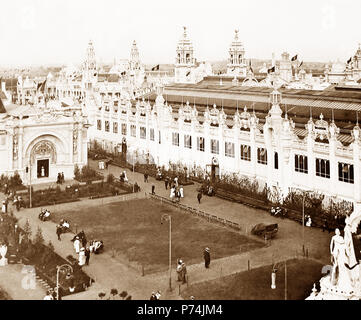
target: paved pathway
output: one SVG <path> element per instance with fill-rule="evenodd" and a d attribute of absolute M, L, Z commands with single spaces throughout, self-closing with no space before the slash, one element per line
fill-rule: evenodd
<path fill-rule="evenodd" d="M 302 226 L 290 220 L 280 220 L 271 216 L 266 212 L 243 205 L 227 201 L 214 197 L 204 196 L 200 205 L 197 204 L 196 193 L 197 184 L 184 187 L 186 197 L 181 201 L 186 205 L 198 208 L 208 213 L 239 223 L 242 227 L 241 233 L 249 235 L 252 226 L 261 222 L 279 224 L 279 232 L 276 238 L 271 242 L 270 246 L 233 256 L 212 260 L 210 269 L 206 270 L 203 264 L 199 264 L 188 266 L 189 283 L 192 284 L 247 270 L 249 261 L 251 269 L 282 260 L 299 256 L 302 251 Z M 110 253 L 106 252 L 100 255 L 91 255 L 90 265 L 83 268 L 96 281 L 87 291 L 66 297 L 63 299 L 97 299 L 100 291 L 109 293 L 111 288 L 115 288 L 120 292 L 125 290 L 135 299 L 149 299 L 150 293 L 155 290 L 162 290 L 162 299 L 180 299 L 178 285 L 175 281 L 176 274 L 173 270 L 173 291 L 168 293 L 168 272 L 163 272 L 142 276 L 141 271 L 133 268 L 126 263 L 121 263 L 119 259 L 112 258 Z M 37 227 L 41 227 L 46 243 L 50 240 L 53 244 L 57 253 L 64 257 L 70 254 L 75 255 L 71 239 L 73 234 L 62 234 L 62 240 L 58 241 L 55 232 L 55 225 L 52 221 L 42 222 L 37 218 L 40 208 L 32 208 L 13 213 L 18 217 L 21 227 L 28 218 L 34 234 Z M 311 256 L 318 259 L 323 258 L 326 264 L 329 259 L 328 248 L 331 235 L 314 228 L 306 228 L 305 233 L 305 244 Z M 169 197 L 169 190 L 165 190 L 164 182 L 149 178 L 149 183 L 144 183 L 142 175 L 138 173 L 134 174 L 127 169 L 127 174 L 130 181 L 136 181 L 142 189 L 141 193 L 127 195 L 127 200 L 134 197 L 141 198 L 145 196 L 144 191 L 150 192 L 152 183 L 156 186 L 156 193 L 165 197 Z M 85 199 L 80 202 L 63 204 L 49 207 L 51 211 L 72 209 L 81 206 L 94 206 L 123 200 L 125 196 L 113 197 L 93 200 Z M 110 165 L 108 169 L 102 172 L 106 174 L 111 173 L 118 178 L 121 170 L 125 169 Z M 96 168 L 96 162 L 90 161 L 90 165 Z"/>

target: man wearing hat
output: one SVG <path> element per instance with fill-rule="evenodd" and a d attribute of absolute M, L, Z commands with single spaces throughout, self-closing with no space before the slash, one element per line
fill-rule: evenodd
<path fill-rule="evenodd" d="M 210 250 L 207 246 L 204 251 L 204 258 L 205 264 L 205 268 L 209 268 L 211 258 L 210 260 Z"/>

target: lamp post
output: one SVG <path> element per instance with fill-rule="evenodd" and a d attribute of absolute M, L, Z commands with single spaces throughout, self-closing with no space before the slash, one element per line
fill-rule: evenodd
<path fill-rule="evenodd" d="M 305 239 L 304 235 L 305 219 L 305 212 L 304 208 L 305 202 L 305 198 L 306 192 L 303 193 L 302 210 L 302 241 L 303 255 L 305 252 Z"/>
<path fill-rule="evenodd" d="M 169 290 L 172 291 L 171 278 L 171 272 L 172 268 L 171 259 L 171 216 L 167 214 L 163 214 L 161 218 L 161 223 L 162 225 L 163 221 L 169 221 Z"/>
<path fill-rule="evenodd" d="M 132 167 L 133 171 L 132 169 L 133 173 L 133 194 L 135 191 L 135 181 L 134 183 L 135 177 L 134 179 L 135 171 L 135 164 L 136 150 L 133 155 L 133 169 Z"/>
<path fill-rule="evenodd" d="M 64 264 L 60 266 L 57 266 L 56 284 L 56 299 L 59 300 L 59 274 L 62 268 L 63 269 L 69 272 L 69 268 L 72 274 L 73 272 L 73 267 L 68 264 Z"/>
<path fill-rule="evenodd" d="M 32 191 L 31 176 L 31 157 L 29 160 L 29 207 L 32 208 Z"/>

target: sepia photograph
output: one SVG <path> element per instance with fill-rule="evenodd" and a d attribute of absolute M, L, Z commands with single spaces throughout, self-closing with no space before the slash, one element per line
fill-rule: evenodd
<path fill-rule="evenodd" d="M 194 318 L 231 319 L 227 303 L 256 300 L 361 300 L 361 133 L 358 116 L 361 120 L 361 2 L 354 0 L 287 1 L 283 0 L 168 1 L 72 0 L 14 0 L 2 3 L 0 26 L 0 300 L 118 300 L 132 308 L 130 319 L 165 319 Z"/>

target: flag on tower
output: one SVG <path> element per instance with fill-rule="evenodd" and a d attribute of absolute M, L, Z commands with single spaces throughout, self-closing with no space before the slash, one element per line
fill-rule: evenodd
<path fill-rule="evenodd" d="M 347 64 L 350 64 L 352 60 L 352 57 L 350 57 L 347 62 Z"/>
<path fill-rule="evenodd" d="M 295 56 L 291 58 L 291 61 L 296 61 L 298 56 L 298 54 L 295 55 Z"/>
<path fill-rule="evenodd" d="M 37 92 L 39 91 L 43 93 L 45 92 L 45 88 L 46 82 L 48 80 L 43 81 L 42 83 L 38 83 L 37 88 Z"/>
<path fill-rule="evenodd" d="M 251 65 L 251 60 L 249 60 L 249 67 L 251 72 L 254 73 L 253 70 L 252 66 Z"/>
<path fill-rule="evenodd" d="M 272 67 L 267 70 L 268 75 L 270 73 L 274 73 L 275 71 L 275 66 Z"/>
<path fill-rule="evenodd" d="M 160 66 L 159 64 L 155 66 L 150 70 L 153 71 L 158 71 Z"/>

